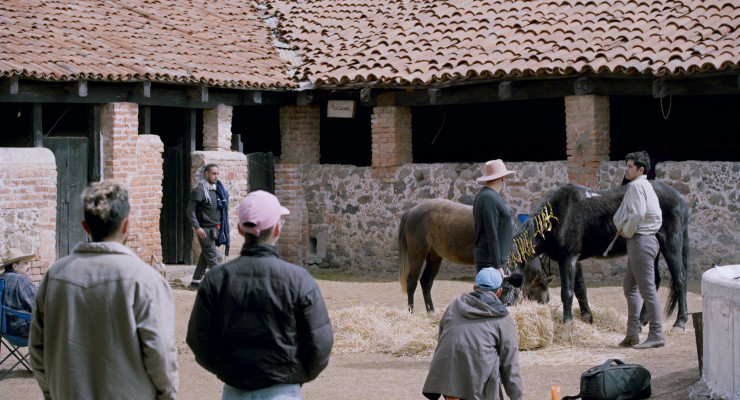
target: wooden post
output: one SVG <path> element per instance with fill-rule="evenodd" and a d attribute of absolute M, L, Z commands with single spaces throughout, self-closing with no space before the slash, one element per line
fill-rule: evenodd
<path fill-rule="evenodd" d="M 88 178 L 89 182 L 96 182 L 100 180 L 102 167 L 101 164 L 101 155 L 100 124 L 100 104 L 93 104 L 88 107 Z"/>
<path fill-rule="evenodd" d="M 692 323 L 695 330 L 695 336 L 697 352 L 699 364 L 700 376 L 704 375 L 703 374 L 703 323 L 702 312 L 694 312 L 696 313 L 691 313 L 692 317 Z"/>
<path fill-rule="evenodd" d="M 151 134 L 151 107 L 146 105 L 142 105 L 144 106 L 140 106 L 139 123 L 140 124 L 139 133 L 148 135 Z"/>
<path fill-rule="evenodd" d="M 32 139 L 34 147 L 43 147 L 43 138 L 42 115 L 42 104 L 38 103 L 33 103 L 32 120 Z"/>

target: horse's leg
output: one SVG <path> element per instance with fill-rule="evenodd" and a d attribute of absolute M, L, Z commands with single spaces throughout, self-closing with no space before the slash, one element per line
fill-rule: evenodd
<path fill-rule="evenodd" d="M 591 311 L 588 303 L 587 296 L 587 292 L 586 285 L 584 280 L 582 271 L 582 267 L 580 263 L 576 262 L 576 266 L 574 287 L 574 291 L 580 307 L 582 320 L 591 324 L 593 323 L 593 319 Z"/>
<path fill-rule="evenodd" d="M 410 254 L 409 259 L 409 264 L 410 268 L 409 273 L 407 277 L 407 285 L 408 307 L 409 312 L 413 313 L 414 305 L 414 295 L 424 261 L 424 257 L 411 256 Z"/>
<path fill-rule="evenodd" d="M 563 323 L 569 323 L 572 319 L 572 306 L 574 290 L 574 285 L 576 270 L 576 265 L 577 257 L 569 256 L 558 261 L 561 278 L 561 300 L 563 304 Z"/>
<path fill-rule="evenodd" d="M 430 252 L 427 256 L 425 268 L 420 280 L 423 295 L 427 312 L 431 314 L 435 312 L 434 308 L 431 293 L 433 282 L 440 268 L 442 258 Z"/>

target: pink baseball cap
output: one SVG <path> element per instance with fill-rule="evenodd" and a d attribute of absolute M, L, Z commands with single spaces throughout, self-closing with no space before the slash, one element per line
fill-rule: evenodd
<path fill-rule="evenodd" d="M 270 193 L 262 190 L 258 190 L 249 193 L 245 198 L 241 200 L 238 210 L 238 223 L 242 232 L 248 233 L 259 237 L 260 232 L 270 228 L 277 224 L 282 216 L 290 214 L 289 210 L 281 205 L 277 197 Z M 246 227 L 246 223 L 254 224 L 256 226 Z"/>

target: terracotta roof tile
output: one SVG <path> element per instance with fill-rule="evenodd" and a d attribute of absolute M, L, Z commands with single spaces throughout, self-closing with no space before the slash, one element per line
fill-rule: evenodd
<path fill-rule="evenodd" d="M 293 86 L 286 72 L 291 67 L 273 46 L 270 29 L 254 5 L 226 0 L 197 1 L 174 0 L 160 1 L 139 0 L 106 2 L 81 0 L 69 5 L 41 0 L 4 0 L 0 7 L 0 76 L 16 75 L 24 77 L 65 80 L 82 79 L 173 81 L 187 83 L 208 83 L 215 86 L 272 87 Z M 253 72 L 252 66 L 258 66 L 258 73 Z"/>
<path fill-rule="evenodd" d="M 605 73 L 667 75 L 726 69 L 737 70 L 740 62 L 740 4 L 735 0 L 481 0 L 375 0 L 353 1 L 319 0 L 267 0 L 260 4 L 233 0 L 116 0 L 105 1 L 79 0 L 74 4 L 61 4 L 48 0 L 5 0 L 0 7 L 0 76 L 16 75 L 44 79 L 156 80 L 238 87 L 296 87 L 302 80 L 325 86 L 374 81 L 384 83 L 424 85 L 451 79 L 494 78 L 599 72 Z"/>

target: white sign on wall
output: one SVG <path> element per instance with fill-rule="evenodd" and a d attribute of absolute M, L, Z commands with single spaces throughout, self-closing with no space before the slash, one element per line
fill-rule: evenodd
<path fill-rule="evenodd" d="M 355 118 L 355 101 L 351 100 L 329 100 L 327 103 L 327 118 Z"/>

